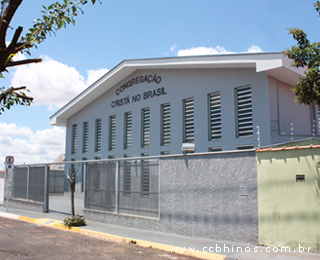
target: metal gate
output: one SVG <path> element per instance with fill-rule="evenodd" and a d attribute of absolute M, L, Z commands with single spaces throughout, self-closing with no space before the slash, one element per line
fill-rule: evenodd
<path fill-rule="evenodd" d="M 85 208 L 124 214 L 137 215 L 158 218 L 159 212 L 159 160 L 144 159 L 146 160 L 134 160 L 116 161 L 87 163 L 86 171 Z"/>

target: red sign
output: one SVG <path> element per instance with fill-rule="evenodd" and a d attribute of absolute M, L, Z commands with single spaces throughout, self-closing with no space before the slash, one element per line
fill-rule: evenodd
<path fill-rule="evenodd" d="M 5 160 L 7 161 L 5 162 L 9 165 L 12 165 L 14 162 L 14 157 L 12 156 L 7 156 Z"/>

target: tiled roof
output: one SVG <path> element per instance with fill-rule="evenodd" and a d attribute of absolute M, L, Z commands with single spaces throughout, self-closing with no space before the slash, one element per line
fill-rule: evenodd
<path fill-rule="evenodd" d="M 260 152 L 277 151 L 288 150 L 303 149 L 316 148 L 320 148 L 320 145 L 316 145 L 310 144 L 312 145 L 305 146 L 301 146 L 297 145 L 292 147 L 288 147 L 284 146 L 279 148 L 271 148 L 273 147 L 267 148 L 258 148 L 257 147 L 256 152 Z"/>

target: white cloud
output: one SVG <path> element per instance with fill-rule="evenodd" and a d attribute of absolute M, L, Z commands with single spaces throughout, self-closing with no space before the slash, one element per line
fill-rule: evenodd
<path fill-rule="evenodd" d="M 27 136 L 32 134 L 32 130 L 28 127 L 19 127 L 17 126 L 13 123 L 9 124 L 3 123 L 0 122 L 0 136 L 13 136 L 20 135 Z"/>
<path fill-rule="evenodd" d="M 261 48 L 259 46 L 253 45 L 248 49 L 248 51 L 246 52 L 251 53 L 262 52 Z"/>
<path fill-rule="evenodd" d="M 175 43 L 170 49 L 171 52 L 174 52 L 177 48 L 177 44 Z"/>
<path fill-rule="evenodd" d="M 92 83 L 108 70 L 106 69 L 100 69 L 96 71 L 92 70 L 87 71 L 88 75 L 88 80 L 86 81 L 74 67 L 69 67 L 69 66 L 54 60 L 47 56 L 42 56 L 43 62 L 36 64 L 31 64 L 23 66 L 20 66 L 13 72 L 14 76 L 11 83 L 12 86 L 26 86 L 31 91 L 30 95 L 34 98 L 34 105 L 38 106 L 43 105 L 47 105 L 48 109 L 51 110 L 62 107 L 64 105 L 86 88 L 88 83 Z"/>
<path fill-rule="evenodd" d="M 210 47 L 191 47 L 190 49 L 180 50 L 178 52 L 178 56 L 185 56 L 202 55 L 209 55 L 218 54 L 233 53 L 229 51 L 227 51 L 224 47 L 218 46 L 214 47 L 216 48 Z"/>
<path fill-rule="evenodd" d="M 100 69 L 94 70 L 87 70 L 87 79 L 86 83 L 88 87 L 90 85 L 100 78 L 109 71 L 108 69 L 104 68 Z"/>
<path fill-rule="evenodd" d="M 65 129 L 57 127 L 53 127 L 48 129 L 36 131 L 35 133 L 27 127 L 19 127 L 13 124 L 0 123 L 0 155 L 4 160 L 5 156 L 10 155 L 15 156 L 15 164 L 30 163 L 51 162 L 61 154 L 65 152 Z M 22 140 L 22 135 L 24 137 Z"/>
<path fill-rule="evenodd" d="M 234 52 L 226 50 L 224 47 L 217 45 L 219 46 L 213 47 L 202 47 L 204 46 L 198 47 L 191 47 L 190 49 L 178 50 L 177 56 L 187 56 L 206 55 L 225 54 L 227 54 L 236 53 Z M 245 52 L 241 52 L 244 53 L 249 53 L 258 52 L 262 52 L 261 48 L 258 46 L 253 45 Z M 175 50 L 176 44 L 170 49 L 173 52 Z"/>

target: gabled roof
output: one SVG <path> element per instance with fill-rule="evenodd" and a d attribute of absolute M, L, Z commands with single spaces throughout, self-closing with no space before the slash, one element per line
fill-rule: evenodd
<path fill-rule="evenodd" d="M 262 72 L 288 84 L 293 85 L 297 82 L 299 78 L 304 76 L 304 69 L 291 67 L 291 63 L 289 59 L 279 52 L 275 53 L 254 53 L 230 54 L 203 56 L 178 57 L 168 58 L 143 59 L 133 60 L 124 60 L 77 96 L 58 111 L 50 117 L 50 125 L 66 126 L 68 119 L 76 113 L 99 97 L 124 79 L 137 70 L 146 69 L 177 69 L 222 68 L 255 68 L 257 72 Z"/>

